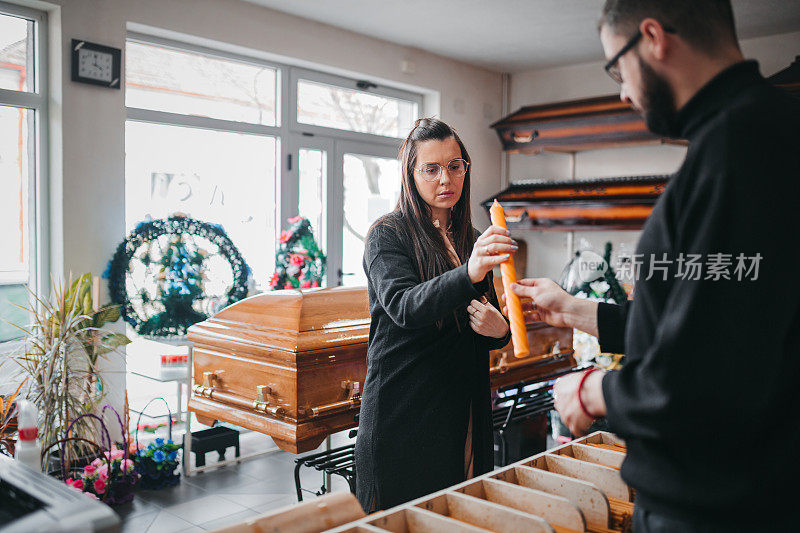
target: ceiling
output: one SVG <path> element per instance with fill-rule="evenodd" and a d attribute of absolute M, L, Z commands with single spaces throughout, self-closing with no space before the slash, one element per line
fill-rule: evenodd
<path fill-rule="evenodd" d="M 244 0 L 280 11 L 406 46 L 410 46 L 499 72 L 515 72 L 599 60 L 603 58 L 596 27 L 603 0 L 300 0 Z M 800 30 L 800 0 L 732 0 L 740 39 Z"/>

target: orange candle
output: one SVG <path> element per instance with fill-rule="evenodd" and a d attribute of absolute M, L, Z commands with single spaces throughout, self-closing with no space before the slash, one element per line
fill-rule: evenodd
<path fill-rule="evenodd" d="M 527 336 L 527 331 L 523 315 L 521 303 L 519 297 L 510 290 L 511 284 L 518 282 L 512 256 L 509 259 L 500 265 L 501 269 L 502 281 L 506 298 L 506 305 L 510 322 L 510 326 L 515 357 L 520 358 L 529 355 L 529 348 Z M 504 212 L 501 205 L 495 200 L 490 209 L 490 215 L 492 224 L 503 228 L 507 228 Z"/>

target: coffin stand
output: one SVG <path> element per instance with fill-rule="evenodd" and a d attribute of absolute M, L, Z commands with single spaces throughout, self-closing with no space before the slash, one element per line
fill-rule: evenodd
<path fill-rule="evenodd" d="M 194 382 L 189 407 L 203 424 L 212 425 L 215 419 L 270 435 L 279 448 L 296 454 L 316 449 L 327 436 L 356 426 L 355 417 L 360 408 L 361 392 L 366 374 L 366 354 L 370 320 L 366 287 L 276 291 L 257 295 L 231 305 L 213 317 L 189 328 L 188 336 L 194 347 Z M 490 354 L 490 376 L 493 389 L 521 382 L 527 382 L 565 372 L 576 366 L 572 349 L 572 330 L 531 321 L 527 325 L 532 356 L 520 359 L 513 358 L 511 344 Z"/>

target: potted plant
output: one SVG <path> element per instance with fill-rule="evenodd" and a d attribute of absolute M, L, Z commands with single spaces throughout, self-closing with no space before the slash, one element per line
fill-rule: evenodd
<path fill-rule="evenodd" d="M 72 423 L 70 437 L 78 437 L 67 442 L 59 460 L 70 462 L 83 455 L 93 459 L 91 447 L 85 441 L 98 442 L 99 428 L 94 421 L 79 415 L 95 411 L 103 398 L 102 381 L 97 371 L 98 358 L 130 342 L 125 335 L 103 330 L 102 325 L 119 319 L 119 310 L 114 306 L 98 306 L 97 285 L 92 292 L 92 274 L 86 274 L 67 285 L 55 285 L 53 296 L 49 300 L 32 293 L 32 300 L 27 310 L 32 320 L 29 326 L 14 325 L 24 333 L 23 346 L 19 353 L 12 355 L 12 359 L 19 365 L 28 381 L 27 398 L 37 405 L 40 414 L 39 433 L 43 449 L 49 449 Z"/>

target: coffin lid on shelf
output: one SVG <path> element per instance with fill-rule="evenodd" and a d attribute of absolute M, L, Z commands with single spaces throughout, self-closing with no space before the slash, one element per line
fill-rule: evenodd
<path fill-rule="evenodd" d="M 496 195 L 484 201 L 482 205 L 488 210 L 495 199 L 503 206 L 509 228 L 547 230 L 640 229 L 669 180 L 669 175 L 654 175 L 572 180 L 539 180 L 517 181 Z"/>
<path fill-rule="evenodd" d="M 524 107 L 490 126 L 496 130 L 506 152 L 538 153 L 542 151 L 567 152 L 621 146 L 647 144 L 658 144 L 663 142 L 678 143 L 682 141 L 661 138 L 648 130 L 641 116 L 628 104 L 621 101 L 618 95 L 605 96 Z"/>

